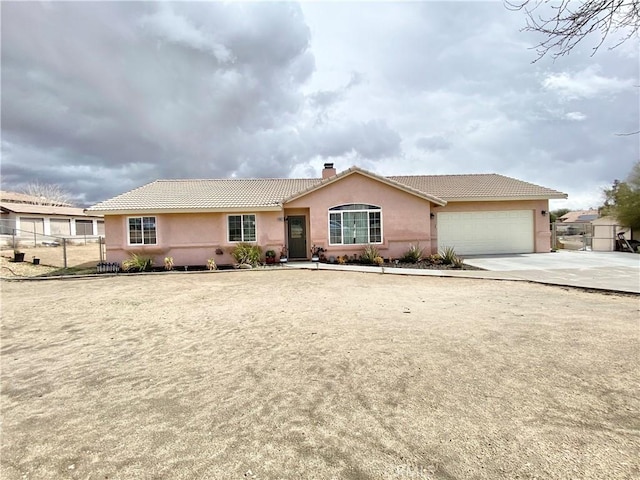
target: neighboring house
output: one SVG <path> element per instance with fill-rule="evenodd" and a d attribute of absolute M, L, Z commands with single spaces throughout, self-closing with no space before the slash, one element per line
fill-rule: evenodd
<path fill-rule="evenodd" d="M 0 235 L 11 235 L 15 232 L 16 236 L 31 240 L 34 234 L 42 236 L 65 237 L 71 238 L 89 236 L 104 235 L 104 220 L 101 214 L 87 214 L 83 209 L 66 205 L 58 206 L 37 204 L 40 199 L 24 194 L 0 191 Z"/>
<path fill-rule="evenodd" d="M 578 211 L 572 211 L 568 212 L 564 215 L 558 218 L 558 221 L 564 223 L 589 223 L 598 218 L 599 218 L 598 210 L 580 210 Z"/>
<path fill-rule="evenodd" d="M 172 256 L 176 265 L 202 265 L 212 256 L 218 264 L 233 263 L 230 252 L 238 242 L 250 242 L 278 252 L 285 246 L 291 259 L 310 259 L 312 245 L 323 247 L 327 257 L 342 255 L 359 255 L 366 244 L 375 244 L 384 258 L 399 258 L 412 244 L 419 243 L 428 255 L 450 245 L 461 255 L 512 253 L 550 252 L 548 200 L 566 198 L 564 193 L 497 174 L 383 177 L 355 166 L 338 174 L 331 164 L 325 164 L 323 178 L 299 179 L 159 180 L 90 207 L 87 212 L 105 215 L 107 260 L 120 263 L 132 253 L 152 256 L 160 265 L 164 256 Z"/>

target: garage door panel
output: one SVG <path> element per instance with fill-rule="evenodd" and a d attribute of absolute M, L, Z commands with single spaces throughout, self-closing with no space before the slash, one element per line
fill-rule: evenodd
<path fill-rule="evenodd" d="M 44 234 L 44 221 L 42 218 L 20 217 L 20 229 L 24 234 L 35 233 L 40 235 Z"/>
<path fill-rule="evenodd" d="M 460 255 L 481 254 L 519 253 L 530 253 L 534 251 L 534 235 L 533 210 L 515 210 L 513 211 L 458 212 L 440 212 L 437 218 L 438 248 L 453 247 Z"/>
<path fill-rule="evenodd" d="M 51 235 L 71 235 L 70 223 L 70 219 L 50 219 L 50 227 Z"/>

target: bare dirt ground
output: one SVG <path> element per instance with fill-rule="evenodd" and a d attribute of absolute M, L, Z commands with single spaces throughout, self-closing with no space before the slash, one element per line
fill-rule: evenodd
<path fill-rule="evenodd" d="M 95 267 L 100 260 L 100 244 L 95 242 L 84 245 L 67 245 L 67 266 L 70 268 L 88 266 Z M 64 255 L 62 246 L 49 247 L 43 246 L 20 246 L 19 250 L 25 253 L 25 264 L 33 262 L 33 257 L 40 258 L 40 265 L 62 268 L 64 265 Z M 13 249 L 5 246 L 0 252 L 0 256 L 7 259 L 13 258 Z"/>
<path fill-rule="evenodd" d="M 631 479 L 640 476 L 639 317 L 638 297 L 600 294 L 524 283 L 336 272 L 284 270 L 162 274 L 73 280 L 2 282 L 1 379 L 2 410 L 1 475 L 3 479 L 117 478 L 218 479 Z"/>

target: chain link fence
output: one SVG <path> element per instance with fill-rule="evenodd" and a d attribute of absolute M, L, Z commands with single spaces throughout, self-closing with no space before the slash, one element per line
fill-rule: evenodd
<path fill-rule="evenodd" d="M 60 268 L 63 272 L 67 270 L 77 271 L 87 269 L 96 269 L 97 265 L 105 261 L 105 248 L 104 237 L 91 235 L 61 236 L 46 235 L 36 232 L 14 229 L 8 234 L 6 229 L 0 236 L 0 255 L 13 261 L 20 261 Z"/>
<path fill-rule="evenodd" d="M 557 222 L 552 224 L 552 248 L 557 249 L 577 250 L 586 251 L 613 251 L 620 250 L 618 234 L 623 232 L 626 238 L 631 239 L 629 229 L 616 224 L 600 223 L 573 223 Z"/>
<path fill-rule="evenodd" d="M 570 223 L 556 222 L 552 224 L 552 249 L 582 250 L 590 250 L 592 245 L 593 227 L 591 223 Z"/>

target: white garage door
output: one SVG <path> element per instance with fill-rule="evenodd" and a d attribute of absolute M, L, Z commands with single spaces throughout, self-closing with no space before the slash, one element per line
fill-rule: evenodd
<path fill-rule="evenodd" d="M 51 235 L 71 235 L 70 220 L 68 219 L 55 219 L 51 218 L 50 221 L 50 229 Z"/>
<path fill-rule="evenodd" d="M 457 254 L 464 255 L 487 254 L 522 253 L 534 253 L 534 233 L 533 210 L 518 210 L 514 211 L 458 212 L 447 212 L 437 213 L 438 250 L 448 247 L 454 247 Z"/>
<path fill-rule="evenodd" d="M 20 217 L 20 236 L 28 236 L 32 233 L 40 234 L 44 234 L 44 218 L 40 218 Z"/>

